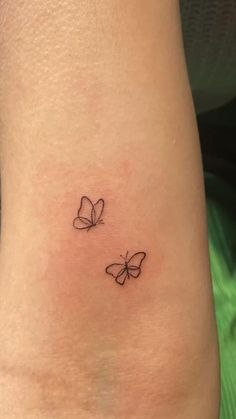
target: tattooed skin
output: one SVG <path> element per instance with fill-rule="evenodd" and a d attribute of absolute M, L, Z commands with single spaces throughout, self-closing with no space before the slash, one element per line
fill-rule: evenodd
<path fill-rule="evenodd" d="M 138 278 L 141 273 L 141 266 L 143 261 L 146 256 L 146 252 L 139 252 L 135 253 L 130 257 L 128 257 L 128 250 L 125 257 L 125 259 L 121 254 L 120 256 L 124 259 L 123 263 L 114 263 L 107 266 L 105 270 L 106 273 L 114 277 L 117 284 L 122 285 L 124 285 L 126 279 L 134 278 Z"/>
<path fill-rule="evenodd" d="M 73 227 L 79 230 L 86 230 L 88 231 L 99 224 L 104 224 L 104 223 L 101 217 L 102 217 L 103 212 L 105 203 L 103 199 L 99 199 L 98 201 L 93 204 L 91 200 L 86 196 L 82 196 L 79 210 L 78 211 L 77 216 L 73 221 Z"/>
<path fill-rule="evenodd" d="M 74 218 L 73 223 L 73 228 L 80 230 L 85 230 L 89 231 L 90 229 L 95 227 L 99 224 L 104 224 L 102 217 L 105 203 L 103 199 L 101 198 L 94 203 L 86 196 L 82 196 L 81 199 L 80 206 L 78 210 L 77 217 Z M 113 263 L 109 265 L 105 268 L 105 272 L 110 275 L 114 278 L 116 283 L 120 285 L 124 285 L 127 279 L 133 278 L 137 278 L 140 276 L 142 263 L 146 256 L 146 252 L 138 252 L 134 253 L 130 258 L 128 255 L 128 250 L 125 257 L 121 255 L 119 256 L 123 258 L 123 263 Z"/>

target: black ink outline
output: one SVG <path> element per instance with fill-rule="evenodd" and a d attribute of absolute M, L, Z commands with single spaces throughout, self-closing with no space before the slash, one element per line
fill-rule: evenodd
<path fill-rule="evenodd" d="M 114 263 L 109 265 L 105 268 L 105 272 L 110 275 L 114 277 L 117 284 L 121 285 L 125 285 L 124 284 L 127 278 L 130 279 L 130 277 L 137 278 L 140 276 L 141 272 L 141 265 L 146 256 L 146 252 L 138 252 L 134 253 L 128 260 L 128 252 L 129 254 L 128 250 L 125 257 L 121 255 L 119 256 L 124 259 L 124 263 Z M 138 265 L 131 265 L 129 266 L 130 261 L 136 256 L 140 254 L 141 254 L 143 255 Z M 113 272 L 109 272 L 110 267 L 115 269 L 120 268 L 120 269 L 116 274 Z M 126 271 L 126 274 L 122 282 L 118 282 L 120 281 L 118 280 Z M 134 271 L 136 271 L 137 275 L 134 274 Z"/>
<path fill-rule="evenodd" d="M 91 200 L 86 196 L 82 196 L 81 199 L 80 206 L 78 210 L 77 217 L 74 218 L 73 222 L 73 226 L 74 228 L 79 230 L 83 230 L 87 229 L 87 233 L 92 227 L 94 227 L 99 224 L 104 224 L 102 217 L 101 219 L 104 209 L 105 203 L 103 199 L 101 198 L 99 199 L 93 204 Z M 90 219 L 86 217 L 83 217 L 79 215 L 81 210 L 82 210 L 83 204 L 83 199 L 87 199 L 91 205 L 91 210 Z M 95 206 L 100 202 L 102 203 L 102 208 L 99 216 L 96 220 L 96 210 Z M 76 227 L 75 223 L 79 219 L 85 226 L 83 227 Z"/>

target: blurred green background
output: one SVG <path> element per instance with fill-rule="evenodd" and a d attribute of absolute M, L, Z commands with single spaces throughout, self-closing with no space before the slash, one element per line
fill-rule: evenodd
<path fill-rule="evenodd" d="M 221 419 L 236 419 L 236 100 L 225 106 L 199 116 L 198 121 L 202 150 L 206 189 L 210 256 L 216 315 L 220 348 L 221 368 Z"/>

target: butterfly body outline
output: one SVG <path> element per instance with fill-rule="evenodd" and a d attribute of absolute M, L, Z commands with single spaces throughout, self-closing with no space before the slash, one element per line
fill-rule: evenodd
<path fill-rule="evenodd" d="M 78 210 L 77 217 L 74 218 L 73 223 L 73 227 L 80 230 L 87 230 L 87 232 L 93 227 L 94 227 L 99 224 L 104 224 L 102 217 L 101 219 L 103 212 L 105 203 L 103 199 L 100 198 L 100 199 L 93 204 L 91 200 L 86 196 L 82 196 L 81 199 L 80 207 Z"/>
<path fill-rule="evenodd" d="M 106 273 L 114 277 L 116 282 L 120 285 L 124 285 L 126 279 L 130 279 L 130 277 L 134 278 L 138 278 L 141 273 L 141 265 L 143 261 L 146 256 L 146 252 L 138 252 L 134 253 L 128 260 L 128 250 L 125 257 L 125 259 L 122 255 L 119 255 L 123 258 L 124 258 L 124 263 L 116 263 L 108 265 L 105 270 Z"/>

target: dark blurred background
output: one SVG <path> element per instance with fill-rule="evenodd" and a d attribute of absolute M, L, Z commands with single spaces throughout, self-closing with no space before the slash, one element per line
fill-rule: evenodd
<path fill-rule="evenodd" d="M 198 118 L 198 123 L 203 159 L 204 171 L 217 175 L 236 188 L 236 98 L 234 100 L 222 107 L 199 115 Z"/>
<path fill-rule="evenodd" d="M 213 290 L 220 352 L 221 374 L 221 408 L 220 419 L 236 419 L 236 0 L 180 0 L 180 4 L 184 45 L 190 83 L 196 111 L 202 152 L 206 195 L 208 230 L 208 238 Z"/>

